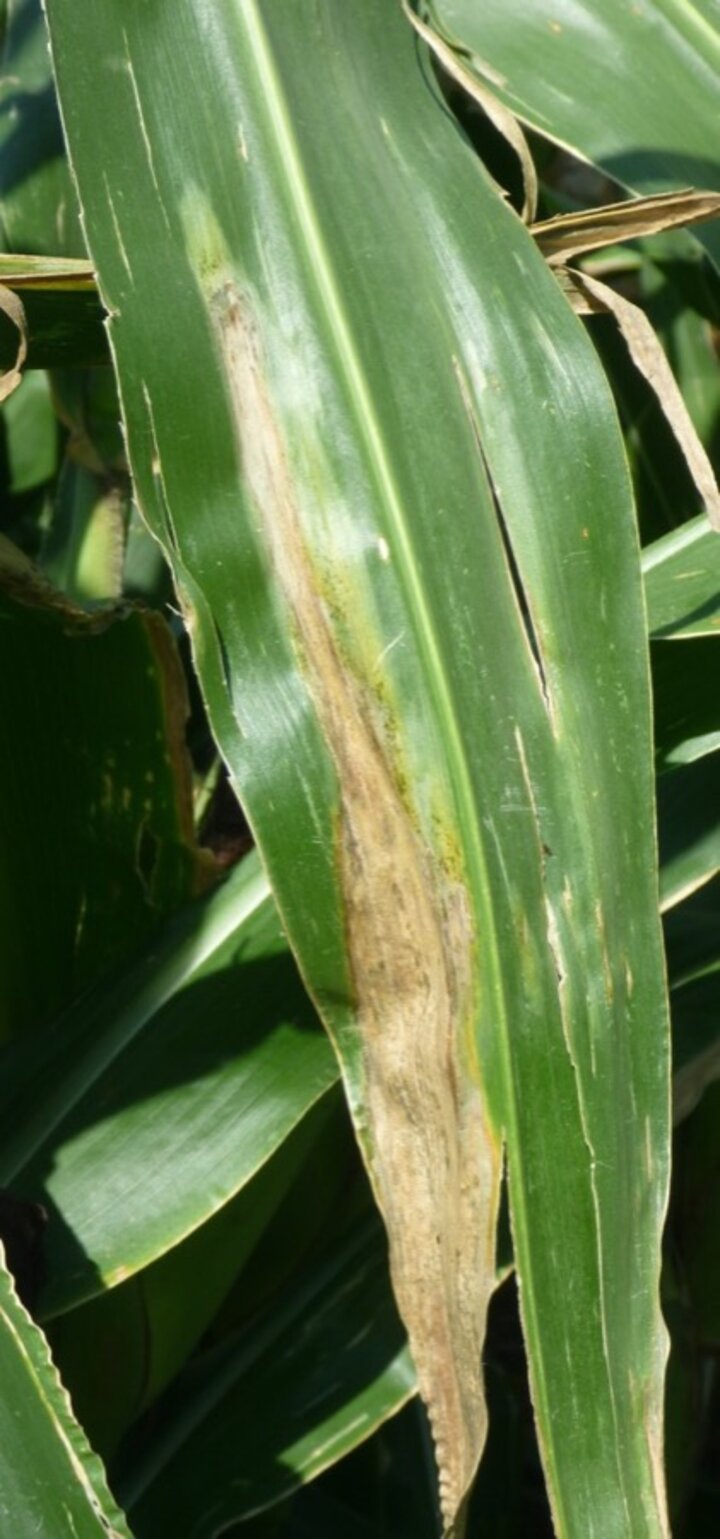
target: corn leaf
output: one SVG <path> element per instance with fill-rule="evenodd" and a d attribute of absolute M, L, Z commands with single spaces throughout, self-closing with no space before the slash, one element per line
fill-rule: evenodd
<path fill-rule="evenodd" d="M 77 203 L 65 154 L 49 56 L 41 0 L 6 0 L 6 23 L 1 43 L 0 94 L 0 245 L 4 250 L 62 253 L 67 256 L 82 256 L 84 250 Z"/>
<path fill-rule="evenodd" d="M 247 1286 L 247 1272 L 263 1243 L 275 1244 L 283 1266 L 288 1248 L 272 1240 L 284 1203 L 294 1203 L 304 1213 L 304 1229 L 312 1244 L 314 1219 L 324 1175 L 334 1201 L 333 1230 L 348 1174 L 348 1118 L 338 1086 L 332 1094 L 321 1097 L 250 1177 L 240 1191 L 215 1212 L 206 1201 L 204 1221 L 172 1249 L 116 1286 L 53 1318 L 46 1326 L 54 1358 L 63 1378 L 72 1388 L 73 1404 L 93 1446 L 104 1459 L 111 1460 L 123 1435 L 177 1374 L 212 1324 L 222 1305 L 226 1314 Z M 271 1284 L 262 1300 L 262 1308 L 277 1293 Z M 190 1168 L 188 1183 L 192 1188 L 194 1173 Z M 110 1377 L 114 1393 L 107 1394 Z"/>
<path fill-rule="evenodd" d="M 118 1482 L 138 1539 L 150 1539 L 164 1527 L 211 1539 L 232 1524 L 272 1505 L 362 1442 L 415 1392 L 414 1374 L 388 1282 L 385 1248 L 376 1224 L 364 1222 L 330 1260 L 320 1261 L 302 1275 L 284 1296 L 232 1340 L 210 1351 L 180 1380 L 166 1406 L 160 1404 L 149 1432 L 141 1430 L 132 1474 Z"/>
<path fill-rule="evenodd" d="M 671 640 L 695 636 L 720 635 L 720 541 L 705 515 L 701 515 L 646 547 L 642 559 L 650 636 Z"/>
<path fill-rule="evenodd" d="M 107 1489 L 101 1463 L 91 1451 L 73 1415 L 69 1399 L 58 1378 L 43 1337 L 17 1297 L 0 1248 L 0 1367 L 3 1389 L 0 1399 L 0 1530 L 21 1539 L 129 1539 L 129 1528 Z"/>
<path fill-rule="evenodd" d="M 399 8 L 380 0 L 148 5 L 99 0 L 81 15 L 72 0 L 47 0 L 58 90 L 93 263 L 107 310 L 138 500 L 172 565 L 213 727 L 260 843 L 285 926 L 339 1055 L 348 1097 L 389 1237 L 393 1283 L 435 1436 L 445 1528 L 458 1527 L 485 1435 L 481 1358 L 486 1306 L 495 1282 L 495 1221 L 505 1156 L 536 1414 L 558 1532 L 634 1538 L 665 1533 L 661 1424 L 664 1335 L 656 1296 L 668 1157 L 667 1027 L 657 909 L 646 643 L 633 509 L 615 415 L 597 359 L 534 243 L 478 164 L 439 97 L 426 51 Z"/>
<path fill-rule="evenodd" d="M 45 1025 L 104 972 L 132 955 L 166 917 L 209 883 L 213 873 L 212 858 L 197 849 L 192 822 L 191 787 L 184 737 L 187 703 L 185 681 L 174 641 L 164 617 L 129 606 L 87 613 L 67 603 L 8 540 L 0 540 L 0 710 L 5 731 L 0 766 L 0 917 L 4 938 L 0 963 L 0 1040 Z M 38 965 L 38 929 L 42 915 L 42 966 Z"/>
<path fill-rule="evenodd" d="M 213 1215 L 250 1179 L 336 1078 L 333 1054 L 315 1022 L 281 932 L 266 880 L 251 856 L 218 892 L 171 920 L 138 961 L 92 991 L 44 1033 L 41 1041 L 19 1044 L 3 1063 L 0 1180 L 18 1194 L 41 1202 L 50 1214 L 46 1239 L 47 1277 L 40 1304 L 46 1317 L 118 1283 L 155 1260 Z"/>
<path fill-rule="evenodd" d="M 708 124 L 715 123 L 719 101 L 720 12 L 716 3 L 669 5 L 660 0 L 634 6 L 618 0 L 535 0 L 422 0 L 416 8 L 426 12 L 443 37 L 461 51 L 465 67 L 486 80 L 489 70 L 494 92 L 520 119 L 604 169 L 616 182 L 643 194 L 688 187 L 720 191 L 720 168 L 708 145 Z M 693 232 L 717 262 L 720 258 L 720 226 L 717 221 Z"/>

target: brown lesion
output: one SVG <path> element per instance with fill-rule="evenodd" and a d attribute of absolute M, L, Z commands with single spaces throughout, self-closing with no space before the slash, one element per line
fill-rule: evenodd
<path fill-rule="evenodd" d="M 422 836 L 377 730 L 378 712 L 341 654 L 307 554 L 284 445 L 266 382 L 258 333 L 247 298 L 228 281 L 212 300 L 211 313 L 227 376 L 246 488 L 258 516 L 276 581 L 288 610 L 299 663 L 337 774 L 339 790 L 338 863 L 345 910 L 348 954 L 364 1068 L 365 1127 L 361 1134 L 373 1184 L 388 1228 L 392 1277 L 436 1442 L 443 1513 L 448 1529 L 455 1523 L 477 1466 L 487 1426 L 480 1366 L 486 1309 L 494 1283 L 494 1241 L 501 1158 L 500 1146 L 486 1123 L 481 1092 L 463 1056 L 474 1012 L 472 920 L 466 886 Z"/>

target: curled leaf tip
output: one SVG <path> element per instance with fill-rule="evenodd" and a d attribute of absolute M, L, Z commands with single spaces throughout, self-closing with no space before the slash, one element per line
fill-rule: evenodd
<path fill-rule="evenodd" d="M 578 313 L 610 313 L 615 318 L 636 368 L 640 371 L 652 390 L 674 435 L 703 504 L 712 528 L 720 533 L 720 493 L 713 468 L 695 427 L 662 347 L 645 313 L 609 286 L 583 272 L 567 269 L 564 276 L 570 283 L 569 298 Z"/>
<path fill-rule="evenodd" d="M 525 223 L 532 224 L 537 209 L 538 187 L 536 170 L 524 132 L 518 120 L 506 105 L 478 77 L 477 70 L 483 63 L 473 54 L 473 70 L 465 65 L 457 51 L 441 38 L 436 31 L 421 19 L 408 0 L 401 0 L 404 14 L 418 35 L 422 38 L 450 78 L 474 100 L 514 151 L 520 163 L 523 181 L 523 198 L 522 217 Z M 500 82 L 493 72 L 488 70 L 488 78 Z"/>
<path fill-rule="evenodd" d="M 24 306 L 16 293 L 4 285 L 0 285 L 0 309 L 11 321 L 18 331 L 18 346 L 14 365 L 0 377 L 0 402 L 6 400 L 14 391 L 22 380 L 22 371 L 27 355 L 27 326 Z"/>

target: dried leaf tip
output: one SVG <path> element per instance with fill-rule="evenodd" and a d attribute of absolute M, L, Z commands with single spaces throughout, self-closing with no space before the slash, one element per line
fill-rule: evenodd
<path fill-rule="evenodd" d="M 566 262 L 572 257 L 605 247 L 720 217 L 720 193 L 687 189 L 638 198 L 631 198 L 592 209 L 562 214 L 531 225 L 531 232 L 547 261 L 552 265 Z"/>
<path fill-rule="evenodd" d="M 6 400 L 21 382 L 23 366 L 27 356 L 27 327 L 24 306 L 16 293 L 5 285 L 0 285 L 0 309 L 11 321 L 18 332 L 18 346 L 14 365 L 0 377 L 0 402 Z"/>
<path fill-rule="evenodd" d="M 712 465 L 696 430 L 662 347 L 647 317 L 641 309 L 620 295 L 612 288 L 585 273 L 563 268 L 564 286 L 571 302 L 578 313 L 611 313 L 617 322 L 636 368 L 640 371 L 654 393 L 679 446 L 713 529 L 720 532 L 720 492 Z"/>
<path fill-rule="evenodd" d="M 517 118 L 510 110 L 478 77 L 477 73 L 464 64 L 456 51 L 419 17 L 408 0 L 402 0 L 403 11 L 413 28 L 428 46 L 449 77 L 475 101 L 515 152 L 520 163 L 524 192 L 522 215 L 524 221 L 530 225 L 535 218 L 538 196 L 538 187 L 536 170 L 524 133 Z M 501 80 L 488 68 L 485 74 L 499 84 Z"/>

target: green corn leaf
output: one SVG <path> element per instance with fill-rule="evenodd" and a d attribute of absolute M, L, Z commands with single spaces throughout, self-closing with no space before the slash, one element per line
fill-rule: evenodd
<path fill-rule="evenodd" d="M 44 1337 L 18 1300 L 0 1249 L 0 1371 L 3 1385 L 0 1401 L 0 1531 L 24 1539 L 130 1539 L 129 1530 L 106 1485 L 101 1464 L 88 1445 L 52 1363 Z"/>
<path fill-rule="evenodd" d="M 176 1385 L 166 1406 L 160 1405 L 149 1433 L 141 1430 L 131 1472 L 118 1480 L 138 1539 L 151 1539 L 164 1528 L 210 1539 L 233 1523 L 260 1512 L 320 1473 L 368 1437 L 415 1393 L 414 1375 L 388 1282 L 385 1248 L 376 1224 L 363 1222 L 330 1259 L 316 1263 L 238 1337 L 211 1350 Z"/>
<path fill-rule="evenodd" d="M 86 996 L 37 1042 L 23 1043 L 6 1057 L 2 1078 L 2 1142 L 0 1180 L 17 1194 L 40 1201 L 48 1211 L 46 1282 L 40 1303 L 44 1316 L 60 1312 L 145 1268 L 219 1211 L 254 1174 L 337 1078 L 333 1055 L 315 1021 L 280 929 L 265 877 L 252 856 L 213 895 L 171 920 L 138 961 Z"/>
<path fill-rule="evenodd" d="M 720 635 L 720 539 L 705 516 L 701 515 L 646 547 L 642 559 L 650 635 L 659 639 L 682 639 L 688 636 Z"/>
<path fill-rule="evenodd" d="M 84 249 L 75 194 L 65 154 L 49 56 L 41 0 L 6 0 L 6 22 L 3 36 L 0 75 L 0 246 L 7 250 L 82 256 Z"/>

